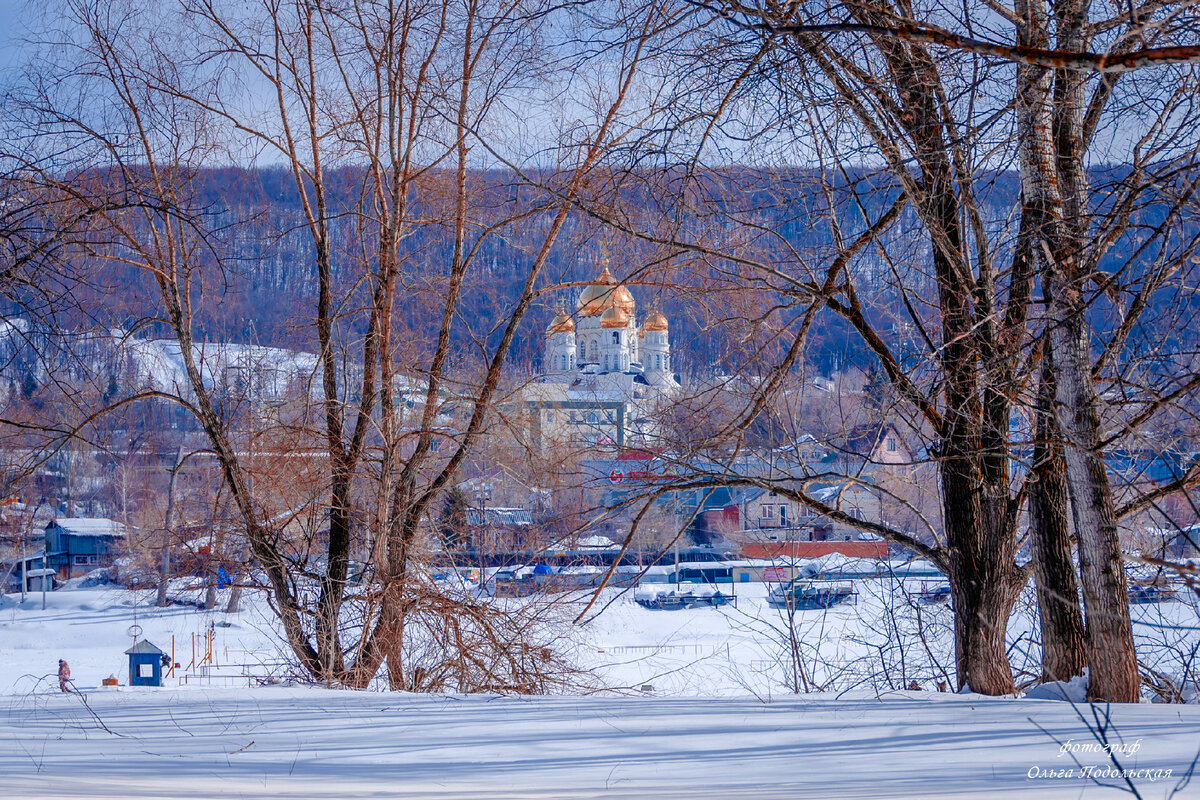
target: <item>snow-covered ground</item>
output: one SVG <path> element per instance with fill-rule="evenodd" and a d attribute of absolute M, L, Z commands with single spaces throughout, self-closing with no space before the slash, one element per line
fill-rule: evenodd
<path fill-rule="evenodd" d="M 1059 744 L 1093 742 L 1070 705 L 1061 702 L 1003 700 L 932 693 L 871 697 L 808 696 L 767 703 L 752 700 L 610 697 L 505 698 L 425 696 L 282 688 L 117 690 L 87 692 L 87 707 L 79 697 L 54 694 L 5 696 L 0 729 L 0 796 L 7 798 L 401 797 L 406 798 L 856 798 L 1113 797 L 1119 793 L 1090 784 Z M 1117 755 L 1125 767 L 1144 771 L 1135 780 L 1146 797 L 1165 797 L 1200 744 L 1200 708 L 1143 705 L 1114 709 L 1114 726 L 1134 753 Z M 1072 777 L 1029 777 L 1034 768 L 1075 771 Z M 1080 763 L 1108 766 L 1106 757 L 1083 752 Z"/>
<path fill-rule="evenodd" d="M 427 696 L 258 685 L 263 677 L 287 675 L 271 620 L 256 597 L 247 598 L 241 614 L 150 608 L 151 593 L 109 589 L 59 591 L 18 604 L 12 596 L 0 600 L 0 798 L 79 797 L 289 797 L 548 798 L 599 797 L 677 798 L 1116 797 L 1119 791 L 1098 786 L 1080 767 L 1065 750 L 1094 743 L 1089 707 L 1045 700 L 988 698 L 931 691 L 951 662 L 947 632 L 949 608 L 896 602 L 915 587 L 860 580 L 858 604 L 797 613 L 794 627 L 800 658 L 786 658 L 792 630 L 785 615 L 767 607 L 763 585 L 739 586 L 737 607 L 656 611 L 634 605 L 631 593 L 605 592 L 574 640 L 577 660 L 615 690 L 581 697 Z M 1108 734 L 1143 797 L 1166 797 L 1200 749 L 1200 705 L 1113 706 Z M 170 652 L 182 667 L 163 689 L 129 689 L 125 653 L 135 624 L 143 637 Z M 1177 603 L 1135 608 L 1141 627 L 1160 635 L 1195 637 L 1195 608 Z M 80 694 L 62 695 L 53 681 L 57 658 L 68 659 Z M 1028 616 L 1018 613 L 1011 634 L 1014 656 L 1023 652 Z M 209 630 L 215 667 L 206 675 L 189 663 L 203 655 Z M 1074 752 L 1081 764 L 1112 768 L 1107 754 Z M 1200 797 L 1200 779 L 1175 796 Z M 791 694 L 798 687 L 837 689 L 817 694 Z M 113 673 L 122 686 L 98 688 Z M 911 635 L 914 625 L 924 632 L 927 646 Z M 901 691 L 912 679 L 926 691 Z"/>

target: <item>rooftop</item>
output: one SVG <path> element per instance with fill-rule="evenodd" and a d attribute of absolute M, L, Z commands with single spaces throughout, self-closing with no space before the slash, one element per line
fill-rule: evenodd
<path fill-rule="evenodd" d="M 57 518 L 50 521 L 50 526 L 57 525 L 75 536 L 109 536 L 124 537 L 129 532 L 125 525 L 117 521 L 103 518 Z"/>

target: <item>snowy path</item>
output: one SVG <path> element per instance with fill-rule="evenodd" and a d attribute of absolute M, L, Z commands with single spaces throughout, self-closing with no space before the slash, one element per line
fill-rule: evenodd
<path fill-rule="evenodd" d="M 289 688 L 122 690 L 89 690 L 90 713 L 79 698 L 51 693 L 0 696 L 0 798 L 361 798 L 850 798 L 1117 797 L 1119 793 L 1079 779 L 1028 779 L 1032 766 L 1061 769 L 1074 766 L 1034 721 L 1062 740 L 1092 741 L 1068 703 L 912 693 L 879 700 L 808 696 L 769 704 L 739 699 L 438 697 Z M 1130 767 L 1186 770 L 1200 744 L 1200 706 L 1138 706 L 1113 708 L 1114 723 L 1125 743 L 1142 739 L 1138 753 L 1125 759 Z M 1145 797 L 1164 797 L 1176 780 L 1138 781 Z M 1195 782 L 1176 797 L 1200 797 L 1200 782 Z M 1088 754 L 1083 763 L 1107 763 L 1103 755 Z"/>

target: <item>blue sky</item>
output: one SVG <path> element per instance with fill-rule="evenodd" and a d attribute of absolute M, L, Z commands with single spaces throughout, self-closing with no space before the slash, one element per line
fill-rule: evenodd
<path fill-rule="evenodd" d="M 0 0 L 0 69 L 11 66 L 17 52 L 14 39 L 21 35 L 21 12 L 26 6 L 25 0 Z"/>

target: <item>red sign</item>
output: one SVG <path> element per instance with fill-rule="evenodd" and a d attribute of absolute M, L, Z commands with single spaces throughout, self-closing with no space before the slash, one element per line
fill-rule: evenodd
<path fill-rule="evenodd" d="M 609 474 L 609 479 L 612 484 L 618 484 L 622 482 L 624 476 L 622 472 L 618 470 L 614 470 Z"/>

